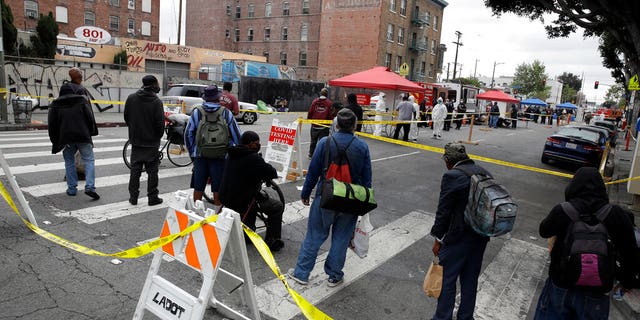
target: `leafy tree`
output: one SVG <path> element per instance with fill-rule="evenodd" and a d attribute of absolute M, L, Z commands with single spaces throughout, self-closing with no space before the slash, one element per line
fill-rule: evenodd
<path fill-rule="evenodd" d="M 562 82 L 565 87 L 567 86 L 572 88 L 576 91 L 580 91 L 582 84 L 582 80 L 578 76 L 571 73 L 563 72 L 564 73 L 556 78 L 561 82 Z"/>
<path fill-rule="evenodd" d="M 626 90 L 624 86 L 619 84 L 612 86 L 608 89 L 608 90 L 605 96 L 605 100 L 613 102 L 613 104 L 622 105 L 626 105 Z"/>
<path fill-rule="evenodd" d="M 10 55 L 14 55 L 18 52 L 16 50 L 17 36 L 17 30 L 14 24 L 14 19 L 11 8 L 2 1 L 2 23 L 3 43 L 5 54 Z"/>
<path fill-rule="evenodd" d="M 57 36 L 59 32 L 58 26 L 51 11 L 46 16 L 41 14 L 36 27 L 36 34 L 30 37 L 33 49 L 33 55 L 40 58 L 49 59 L 54 59 L 55 57 L 57 45 Z"/>
<path fill-rule="evenodd" d="M 568 101 L 574 103 L 575 103 L 577 96 L 577 91 L 572 87 L 565 84 L 564 83 L 561 95 L 561 101 L 564 102 Z"/>
<path fill-rule="evenodd" d="M 126 69 L 128 64 L 127 55 L 127 54 L 126 50 L 121 50 L 121 51 L 115 54 L 114 57 L 113 62 L 115 66 L 114 67 L 114 68 L 119 69 Z"/>
<path fill-rule="evenodd" d="M 451 80 L 451 82 L 456 83 L 461 83 L 464 85 L 471 85 L 477 87 L 482 87 L 478 78 L 471 77 L 467 78 L 461 77 L 462 78 L 458 78 Z"/>
<path fill-rule="evenodd" d="M 549 97 L 550 87 L 546 87 L 546 80 L 548 76 L 545 72 L 545 66 L 540 60 L 534 60 L 531 64 L 523 63 L 517 66 L 512 85 L 513 86 L 518 88 L 519 94 L 525 95 L 531 97 L 536 97 L 544 100 Z"/>

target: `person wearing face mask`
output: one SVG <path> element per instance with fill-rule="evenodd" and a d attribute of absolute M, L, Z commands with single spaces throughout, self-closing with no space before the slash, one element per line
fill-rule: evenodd
<path fill-rule="evenodd" d="M 284 247 L 284 243 L 281 239 L 282 216 L 284 205 L 279 200 L 273 199 L 260 192 L 263 182 L 269 182 L 273 179 L 277 179 L 277 172 L 275 168 L 264 160 L 259 153 L 261 147 L 259 135 L 253 131 L 247 131 L 242 134 L 239 145 L 230 148 L 224 170 L 219 193 L 220 200 L 224 206 L 239 213 L 243 223 L 253 230 L 256 230 L 256 220 L 258 209 L 267 216 L 265 242 L 273 252 L 278 251 Z"/>
<path fill-rule="evenodd" d="M 128 137 L 132 146 L 130 179 L 128 187 L 129 191 L 129 202 L 133 205 L 137 205 L 141 177 L 143 165 L 148 176 L 147 189 L 148 205 L 158 205 L 164 201 L 159 197 L 158 182 L 158 169 L 160 161 L 158 154 L 158 149 L 164 133 L 164 113 L 163 104 L 156 94 L 160 92 L 159 82 L 155 76 L 147 75 L 142 78 L 143 87 L 133 94 L 129 95 L 125 103 L 124 119 L 128 127 Z"/>

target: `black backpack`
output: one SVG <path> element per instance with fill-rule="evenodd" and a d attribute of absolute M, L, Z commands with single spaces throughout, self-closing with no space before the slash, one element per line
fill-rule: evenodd
<path fill-rule="evenodd" d="M 609 240 L 608 231 L 602 222 L 608 215 L 613 207 L 609 204 L 603 205 L 594 215 L 581 215 L 570 202 L 564 202 L 560 204 L 564 211 L 571 220 L 563 243 L 564 247 L 560 263 L 560 267 L 569 284 L 579 287 L 586 287 L 595 288 L 600 287 L 610 289 L 613 285 L 615 274 L 615 256 L 613 248 Z M 597 218 L 596 225 L 589 225 L 584 220 Z"/>

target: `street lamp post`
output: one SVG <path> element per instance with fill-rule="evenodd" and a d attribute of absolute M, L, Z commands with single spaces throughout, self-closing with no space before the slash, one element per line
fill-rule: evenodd
<path fill-rule="evenodd" d="M 495 71 L 496 65 L 505 64 L 502 62 L 494 62 L 492 74 L 491 87 L 492 89 L 494 86 L 494 84 L 495 80 L 494 82 Z"/>
<path fill-rule="evenodd" d="M 8 123 L 8 113 L 7 102 L 6 98 L 8 94 L 8 90 L 6 88 L 5 72 L 4 55 L 2 25 L 1 23 L 2 19 L 2 9 L 1 7 L 5 4 L 1 3 L 0 6 L 0 123 Z"/>
<path fill-rule="evenodd" d="M 460 42 L 460 38 L 462 34 L 460 31 L 455 31 L 455 33 L 457 36 L 457 41 L 452 43 L 456 44 L 456 50 L 454 62 L 453 79 L 457 78 L 456 77 L 456 70 L 458 54 L 458 47 L 464 45 Z"/>
<path fill-rule="evenodd" d="M 474 75 L 473 77 L 476 78 L 477 64 L 479 60 L 480 59 L 475 59 Z"/>

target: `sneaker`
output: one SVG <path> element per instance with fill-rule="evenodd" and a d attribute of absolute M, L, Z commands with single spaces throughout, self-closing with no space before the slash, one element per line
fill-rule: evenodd
<path fill-rule="evenodd" d="M 89 190 L 85 190 L 85 194 L 89 196 L 95 200 L 101 199 L 100 198 L 100 197 L 95 191 Z"/>
<path fill-rule="evenodd" d="M 163 203 L 163 199 L 159 197 L 154 197 L 156 198 L 149 198 L 148 203 L 149 206 L 152 206 L 157 205 Z"/>
<path fill-rule="evenodd" d="M 130 204 L 135 205 L 137 205 L 138 201 L 138 198 L 136 197 L 130 197 L 129 200 Z"/>
<path fill-rule="evenodd" d="M 298 278 L 294 275 L 294 269 L 292 268 L 288 270 L 287 275 L 290 278 L 299 284 L 303 285 L 307 285 L 308 283 L 309 282 Z"/>
<path fill-rule="evenodd" d="M 281 250 L 284 246 L 284 242 L 282 240 L 278 239 L 270 239 L 272 240 L 267 240 L 265 241 L 271 252 L 277 252 Z"/>
<path fill-rule="evenodd" d="M 71 196 L 75 196 L 77 194 L 77 190 L 75 189 L 67 189 L 66 192 L 67 195 Z"/>
<path fill-rule="evenodd" d="M 335 287 L 343 283 L 344 282 L 344 278 L 338 280 L 333 278 L 329 277 L 327 281 L 327 286 L 330 287 Z"/>

